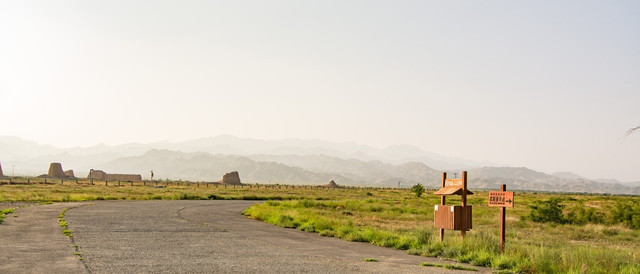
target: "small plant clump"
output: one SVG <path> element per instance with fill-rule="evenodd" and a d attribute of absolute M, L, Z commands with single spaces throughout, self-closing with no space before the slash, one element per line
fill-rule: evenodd
<path fill-rule="evenodd" d="M 417 196 L 415 197 L 422 197 L 420 196 L 424 193 L 425 189 L 420 183 L 417 184 L 411 187 L 411 191 Z"/>
<path fill-rule="evenodd" d="M 62 235 L 63 234 L 68 237 L 72 237 L 72 232 L 70 230 L 66 229 L 62 231 Z"/>
<path fill-rule="evenodd" d="M 531 220 L 531 221 L 543 223 L 548 222 L 559 224 L 567 223 L 567 219 L 564 217 L 563 212 L 564 205 L 560 204 L 561 199 L 557 198 L 553 198 L 548 200 L 535 202 L 534 204 L 529 206 L 531 210 L 527 218 Z"/>
<path fill-rule="evenodd" d="M 15 208 L 8 208 L 4 209 L 1 209 L 0 212 L 0 224 L 2 224 L 4 220 L 4 216 L 14 212 L 15 210 Z"/>
<path fill-rule="evenodd" d="M 420 264 L 421 266 L 438 267 L 439 267 L 451 270 L 459 270 L 474 271 L 478 271 L 478 269 L 464 266 L 459 265 L 445 264 L 441 264 L 424 262 Z"/>
<path fill-rule="evenodd" d="M 65 214 L 68 209 L 64 209 L 58 217 L 60 227 L 64 228 L 62 232 L 62 234 L 63 234 L 68 237 L 72 237 L 72 231 L 68 229 L 68 224 L 66 220 L 64 218 Z"/>
<path fill-rule="evenodd" d="M 364 261 L 367 262 L 378 262 L 378 260 L 374 258 L 365 258 Z"/>

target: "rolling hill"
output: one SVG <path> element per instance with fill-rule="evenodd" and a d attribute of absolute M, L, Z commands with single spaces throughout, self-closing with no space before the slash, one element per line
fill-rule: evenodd
<path fill-rule="evenodd" d="M 469 188 L 474 189 L 498 189 L 500 184 L 507 184 L 509 190 L 520 190 L 630 194 L 640 194 L 640 186 L 636 183 L 624 183 L 613 180 L 591 180 L 569 172 L 563 172 L 552 175 L 521 167 L 483 167 L 477 162 L 442 156 L 409 146 L 395 146 L 379 149 L 352 143 L 338 143 L 315 140 L 292 139 L 272 141 L 239 138 L 227 135 L 204 138 L 179 143 L 163 142 L 148 144 L 127 144 L 116 146 L 99 145 L 85 148 L 78 147 L 63 149 L 28 141 L 15 137 L 0 137 L 0 150 L 3 163 L 8 162 L 24 175 L 37 175 L 45 173 L 50 162 L 62 162 L 64 169 L 74 169 L 76 176 L 84 177 L 90 169 L 101 169 L 109 173 L 135 173 L 147 178 L 150 171 L 154 170 L 155 178 L 198 181 L 218 181 L 226 172 L 238 170 L 244 183 L 323 184 L 333 180 L 342 185 L 385 186 L 395 186 L 408 187 L 419 182 L 429 188 L 438 188 L 441 183 L 441 175 L 443 170 L 459 175 L 462 169 L 469 170 Z"/>

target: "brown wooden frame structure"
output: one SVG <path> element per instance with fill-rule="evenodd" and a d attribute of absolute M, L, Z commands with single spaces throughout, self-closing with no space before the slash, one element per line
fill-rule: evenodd
<path fill-rule="evenodd" d="M 444 229 L 461 230 L 461 237 L 464 239 L 467 230 L 472 229 L 472 207 L 467 205 L 467 195 L 473 195 L 473 193 L 467 189 L 467 171 L 462 171 L 462 178 L 454 179 L 447 179 L 447 173 L 443 171 L 442 178 L 442 188 L 434 193 L 436 195 L 441 195 L 441 204 L 434 207 L 434 226 L 440 229 L 440 241 L 442 241 L 444 237 Z M 461 195 L 461 206 L 446 206 L 446 195 Z"/>

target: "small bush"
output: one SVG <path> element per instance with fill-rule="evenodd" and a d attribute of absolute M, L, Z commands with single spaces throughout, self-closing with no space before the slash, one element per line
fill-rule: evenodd
<path fill-rule="evenodd" d="M 617 202 L 611 213 L 611 220 L 612 224 L 616 224 L 621 223 L 633 229 L 640 229 L 640 203 L 638 202 L 633 203 L 629 202 L 627 203 Z"/>
<path fill-rule="evenodd" d="M 413 186 L 412 185 L 411 192 L 413 192 L 416 196 L 417 197 L 421 197 L 421 196 L 425 190 L 425 188 L 419 183 Z"/>
<path fill-rule="evenodd" d="M 574 208 L 567 214 L 566 221 L 569 223 L 581 225 L 588 224 L 586 223 L 599 224 L 604 223 L 605 218 L 604 214 L 600 213 L 601 212 L 596 212 L 594 208 L 590 208 L 586 209 L 582 206 L 580 207 Z"/>
<path fill-rule="evenodd" d="M 557 198 L 552 198 L 545 201 L 539 201 L 534 204 L 529 206 L 531 210 L 527 218 L 535 222 L 539 222 L 543 223 L 548 222 L 559 224 L 567 223 L 562 211 L 565 206 L 560 204 L 561 199 Z"/>

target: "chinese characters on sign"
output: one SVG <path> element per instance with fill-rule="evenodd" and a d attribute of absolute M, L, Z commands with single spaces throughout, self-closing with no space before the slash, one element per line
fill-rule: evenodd
<path fill-rule="evenodd" d="M 514 207 L 514 196 L 513 192 L 509 191 L 492 191 L 490 192 L 489 193 L 489 204 L 487 204 L 491 207 Z"/>

